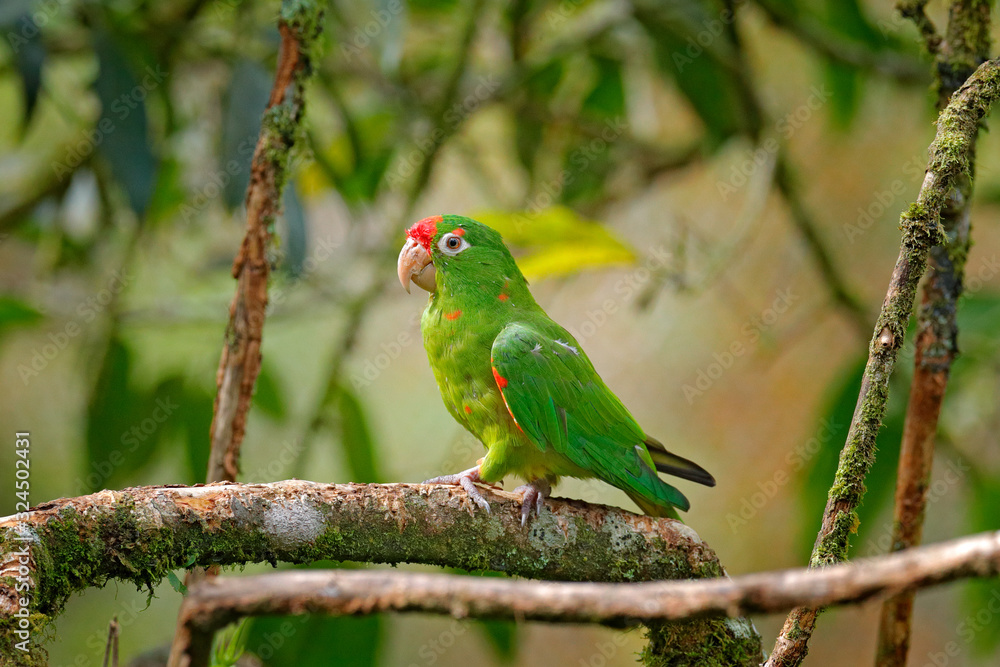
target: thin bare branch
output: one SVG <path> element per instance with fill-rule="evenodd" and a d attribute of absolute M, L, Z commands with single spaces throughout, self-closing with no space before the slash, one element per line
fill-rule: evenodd
<path fill-rule="evenodd" d="M 680 621 L 705 616 L 741 617 L 747 614 L 781 612 L 798 605 L 822 606 L 858 603 L 903 590 L 912 590 L 969 577 L 989 577 L 1000 573 L 1000 532 L 988 532 L 903 552 L 820 569 L 802 568 L 707 580 L 636 583 L 548 582 L 378 570 L 287 571 L 275 574 L 217 578 L 189 591 L 180 614 L 188 625 L 202 629 L 218 629 L 244 616 L 319 613 L 350 615 L 386 612 L 417 612 L 449 615 L 458 618 L 485 617 L 620 625 L 624 622 Z"/>
<path fill-rule="evenodd" d="M 302 80 L 310 65 L 308 54 L 312 41 L 317 37 L 320 24 L 313 8 L 297 9 L 293 7 L 284 12 L 278 28 L 282 39 L 275 78 L 252 162 L 250 180 L 246 196 L 247 221 L 245 237 L 234 261 L 232 273 L 237 281 L 217 377 L 218 390 L 211 429 L 211 447 L 207 480 L 212 481 L 235 481 L 238 473 L 239 450 L 243 439 L 246 419 L 261 361 L 261 345 L 266 308 L 272 226 L 281 207 L 281 197 L 290 155 L 304 111 Z"/>

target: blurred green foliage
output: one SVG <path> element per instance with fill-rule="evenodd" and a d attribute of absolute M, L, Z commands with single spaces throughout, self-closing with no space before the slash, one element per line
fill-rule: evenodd
<path fill-rule="evenodd" d="M 928 73 L 926 80 L 899 76 L 903 85 L 930 82 L 928 64 L 919 63 L 916 41 L 878 27 L 858 0 L 704 0 L 683 3 L 519 0 L 500 4 L 415 0 L 331 1 L 325 16 L 325 45 L 315 64 L 308 97 L 310 118 L 279 224 L 271 312 L 313 311 L 330 303 L 346 323 L 330 354 L 326 393 L 286 384 L 266 361 L 256 387 L 253 416 L 288 432 L 304 434 L 295 448 L 296 463 L 280 470 L 286 475 L 309 457 L 312 440 L 324 433 L 338 444 L 338 454 L 353 481 L 385 481 L 386 466 L 362 396 L 345 381 L 350 356 L 363 319 L 392 275 L 387 265 L 445 150 L 472 155 L 480 177 L 494 185 L 494 211 L 479 218 L 502 230 L 531 279 L 634 264 L 640 253 L 601 217 L 663 175 L 720 156 L 733 141 L 754 145 L 777 127 L 767 122 L 768 105 L 751 76 L 740 32 L 744 13 L 799 41 L 815 56 L 816 77 L 832 89 L 829 122 L 841 132 L 851 130 L 880 59 Z M 93 310 L 99 325 L 84 327 L 78 373 L 86 396 L 84 451 L 67 495 L 146 482 L 203 482 L 214 390 L 210 358 L 195 373 L 161 361 L 150 330 L 182 337 L 193 328 L 221 347 L 225 305 L 233 287 L 227 278 L 249 175 L 249 166 L 272 80 L 277 40 L 276 3 L 262 0 L 188 0 L 161 4 L 138 0 L 6 1 L 0 5 L 0 90 L 7 127 L 0 132 L 6 178 L 0 180 L 0 246 L 12 241 L 37 250 L 29 268 L 41 285 L 79 284 L 88 293 L 121 265 L 142 270 L 138 257 L 152 249 L 180 268 L 176 284 L 150 288 L 155 296 L 129 301 L 130 286 Z M 388 633 L 381 618 L 263 618 L 252 621 L 244 645 L 269 665 L 377 665 Z M 801 524 L 797 529 L 803 549 L 811 544 L 855 402 L 863 360 L 851 357 L 830 389 L 821 415 L 837 426 L 800 478 Z M 1000 298 L 977 292 L 962 303 L 963 356 L 954 369 L 953 391 L 960 405 L 977 405 L 963 387 L 981 387 L 1000 347 Z M 890 504 L 906 397 L 906 363 L 901 364 L 870 480 L 858 545 L 876 538 Z M 0 297 L 0 346 L 12 331 L 37 331 L 40 351 L 49 332 L 59 332 L 82 316 L 47 292 L 9 276 Z M 995 528 L 999 480 L 976 475 L 970 487 L 968 531 Z M 683 107 L 691 122 L 653 136 L 635 132 L 636 115 L 667 103 Z M 517 655 L 518 634 L 513 623 L 480 623 L 486 642 L 500 662 Z M 328 197 L 350 222 L 344 238 L 327 244 L 328 229 L 307 213 L 317 199 Z M 475 133 L 500 127 L 510 156 L 479 155 Z M 168 480 L 150 478 L 157 463 L 183 452 L 180 477 Z M 521 187 L 510 187 L 488 161 L 507 159 L 503 167 Z M 317 257 L 336 252 L 336 268 L 316 272 Z M 985 649 L 1000 640 L 1000 633 L 979 633 Z M 980 593 L 969 593 L 969 609 L 982 608 Z"/>

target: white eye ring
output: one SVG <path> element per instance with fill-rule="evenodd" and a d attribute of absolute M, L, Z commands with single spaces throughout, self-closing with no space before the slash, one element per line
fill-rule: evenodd
<path fill-rule="evenodd" d="M 446 255 L 450 256 L 454 256 L 471 246 L 462 236 L 449 232 L 442 236 L 438 243 L 439 250 Z"/>

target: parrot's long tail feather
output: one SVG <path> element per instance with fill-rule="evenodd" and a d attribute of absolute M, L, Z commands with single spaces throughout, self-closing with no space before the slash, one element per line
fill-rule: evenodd
<path fill-rule="evenodd" d="M 658 441 L 651 437 L 646 437 L 645 444 L 658 471 L 711 487 L 717 485 L 714 477 L 707 471 L 696 463 L 670 452 Z"/>
<path fill-rule="evenodd" d="M 642 510 L 647 515 L 657 517 L 665 517 L 674 519 L 680 521 L 680 517 L 675 507 L 669 504 L 663 505 L 650 502 L 638 494 L 626 492 L 629 496 Z"/>

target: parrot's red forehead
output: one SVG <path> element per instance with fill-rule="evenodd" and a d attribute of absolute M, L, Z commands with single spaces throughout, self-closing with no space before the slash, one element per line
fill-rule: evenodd
<path fill-rule="evenodd" d="M 432 240 L 437 232 L 437 226 L 443 219 L 441 215 L 437 215 L 422 219 L 410 227 L 406 233 L 407 237 L 416 241 L 429 253 Z"/>

